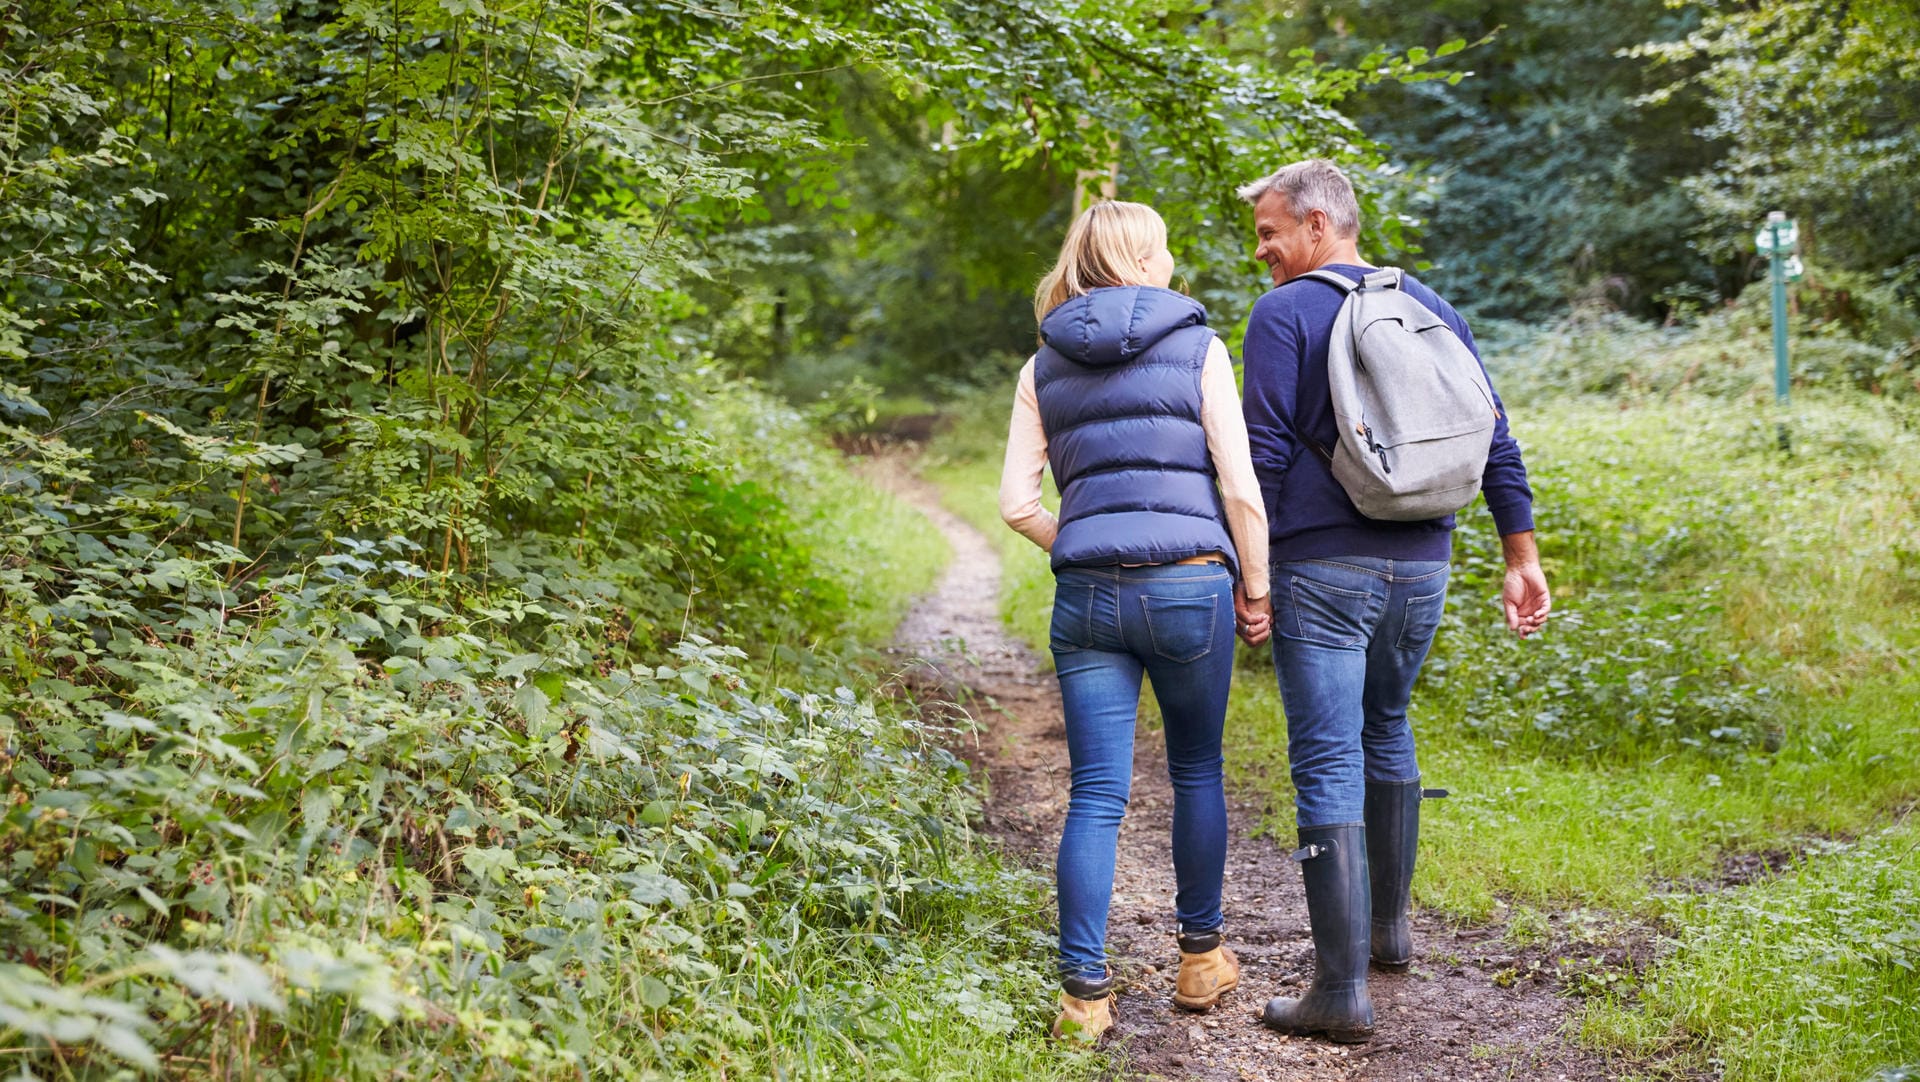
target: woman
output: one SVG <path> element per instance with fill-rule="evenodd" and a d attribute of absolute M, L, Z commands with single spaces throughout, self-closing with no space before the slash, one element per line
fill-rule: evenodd
<path fill-rule="evenodd" d="M 1053 1033 L 1095 1040 L 1111 1023 L 1112 978 L 1103 952 L 1119 825 L 1128 799 L 1137 704 L 1143 671 L 1150 678 L 1164 718 L 1169 772 L 1175 793 L 1172 836 L 1181 959 L 1174 1000 L 1185 1009 L 1208 1010 L 1238 983 L 1238 963 L 1222 941 L 1221 895 L 1226 846 L 1221 737 L 1231 675 L 1236 594 L 1256 601 L 1267 594 L 1266 524 L 1229 357 L 1198 302 L 1167 289 L 1173 267 L 1164 223 L 1151 208 L 1133 202 L 1096 203 L 1072 223 L 1056 265 L 1036 289 L 1041 348 L 1020 372 L 1000 492 L 1002 519 L 1051 554 L 1057 590 L 1049 640 L 1061 689 L 1071 764 L 1071 796 L 1057 861 L 1061 1011 Z M 1050 464 L 1062 494 L 1058 519 L 1041 505 L 1041 474 Z M 1266 616 L 1258 616 L 1242 633 L 1264 635 Z"/>

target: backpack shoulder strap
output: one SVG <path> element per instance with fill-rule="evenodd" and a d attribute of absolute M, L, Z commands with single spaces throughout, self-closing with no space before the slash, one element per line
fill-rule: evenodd
<path fill-rule="evenodd" d="M 1299 278 L 1311 278 L 1334 287 L 1342 293 L 1343 297 L 1350 298 L 1361 286 L 1340 273 L 1323 269 L 1316 269 L 1297 276 Z M 1333 460 L 1332 450 L 1306 433 L 1296 420 L 1293 427 L 1300 438 L 1330 464 Z"/>
<path fill-rule="evenodd" d="M 1331 270 L 1317 269 L 1301 274 L 1297 278 L 1311 278 L 1333 286 L 1346 295 L 1357 291 L 1385 288 L 1403 289 L 1404 271 L 1396 267 L 1381 267 L 1368 271 L 1360 283 L 1356 283 L 1344 275 Z"/>
<path fill-rule="evenodd" d="M 1344 294 L 1350 294 L 1360 287 L 1350 279 L 1336 272 L 1317 268 L 1296 277 L 1301 278 L 1310 278 L 1333 286 L 1338 289 Z"/>

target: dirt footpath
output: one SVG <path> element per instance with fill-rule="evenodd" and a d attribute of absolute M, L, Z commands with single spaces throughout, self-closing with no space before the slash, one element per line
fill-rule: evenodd
<path fill-rule="evenodd" d="M 1491 976 L 1515 962 L 1497 927 L 1454 928 L 1432 917 L 1415 915 L 1417 961 L 1407 975 L 1373 974 L 1371 984 L 1378 1034 L 1371 1044 L 1351 1046 L 1280 1036 L 1259 1025 L 1259 1009 L 1274 994 L 1299 994 L 1311 976 L 1313 955 L 1299 870 L 1272 840 L 1253 836 L 1259 809 L 1230 793 L 1230 835 L 1225 893 L 1228 938 L 1243 966 L 1241 986 L 1210 1014 L 1197 1015 L 1174 1009 L 1170 998 L 1178 956 L 1173 937 L 1173 878 L 1169 848 L 1171 792 L 1159 733 L 1143 730 L 1137 739 L 1131 806 L 1121 831 L 1108 943 L 1119 978 L 1116 1018 L 1123 1077 L 1222 1080 L 1323 1080 L 1606 1079 L 1612 1076 L 1601 1058 L 1562 1039 L 1568 1004 L 1548 987 L 1525 980 L 1500 988 Z M 937 491 L 911 473 L 909 462 L 891 455 L 870 460 L 866 472 L 928 515 L 952 543 L 954 560 L 933 593 L 917 602 L 896 633 L 896 649 L 938 664 L 948 693 L 964 701 L 987 728 L 969 754 L 986 777 L 985 830 L 1039 868 L 1050 870 L 1068 799 L 1068 758 L 1055 679 L 996 618 L 1001 569 L 993 544 L 940 505 Z"/>

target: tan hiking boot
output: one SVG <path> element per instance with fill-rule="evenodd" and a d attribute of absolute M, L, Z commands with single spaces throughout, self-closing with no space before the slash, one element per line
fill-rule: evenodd
<path fill-rule="evenodd" d="M 1060 1013 L 1052 1026 L 1051 1033 L 1054 1038 L 1096 1044 L 1105 1032 L 1112 1027 L 1111 994 L 1095 1000 L 1083 1000 L 1062 991 L 1060 998 Z"/>
<path fill-rule="evenodd" d="M 1236 956 L 1224 946 L 1222 932 L 1216 932 L 1178 936 L 1181 956 L 1173 1002 L 1185 1010 L 1204 1012 L 1216 1006 L 1221 998 L 1238 985 L 1239 968 Z"/>
<path fill-rule="evenodd" d="M 1051 1029 L 1051 1035 L 1057 1039 L 1095 1044 L 1112 1025 L 1113 979 L 1110 971 L 1100 978 L 1068 978 L 1062 982 L 1063 990 L 1060 997 L 1060 1012 Z"/>

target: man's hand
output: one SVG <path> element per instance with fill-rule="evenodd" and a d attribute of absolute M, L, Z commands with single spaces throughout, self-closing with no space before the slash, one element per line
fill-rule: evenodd
<path fill-rule="evenodd" d="M 1510 629 L 1523 638 L 1540 629 L 1547 620 L 1551 605 L 1549 589 L 1540 564 L 1534 533 L 1529 531 L 1502 536 L 1502 546 L 1507 568 L 1503 588 L 1503 604 L 1507 623 Z"/>
<path fill-rule="evenodd" d="M 1259 646 L 1271 636 L 1271 594 L 1250 601 L 1245 597 L 1243 584 L 1236 583 L 1234 589 L 1234 602 L 1238 635 L 1250 646 Z"/>

